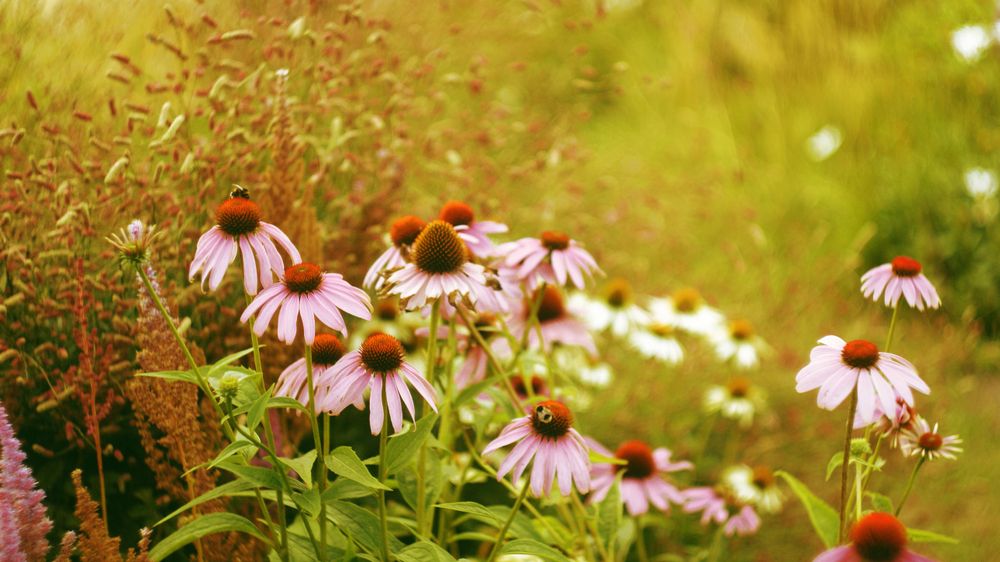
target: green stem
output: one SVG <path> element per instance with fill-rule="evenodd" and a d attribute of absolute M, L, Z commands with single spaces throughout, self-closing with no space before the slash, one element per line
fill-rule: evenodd
<path fill-rule="evenodd" d="M 488 359 L 494 368 L 499 374 L 506 373 L 507 371 L 492 350 L 468 314 L 461 306 L 457 306 L 456 308 L 462 320 L 479 346 L 482 348 Z M 512 403 L 516 408 L 518 412 L 524 412 L 524 408 L 519 398 L 510 381 L 509 376 L 504 376 L 503 379 L 507 391 L 511 399 Z"/>
<path fill-rule="evenodd" d="M 388 527 L 386 502 L 384 489 L 378 489 L 378 502 L 381 537 L 381 548 L 382 560 L 386 562 L 390 561 L 389 554 Z M 379 464 L 378 475 L 380 483 L 385 484 L 387 476 L 387 470 L 388 466 L 386 462 L 387 442 L 389 420 L 384 418 L 379 440 Z M 382 387 L 381 397 L 383 412 L 387 412 L 388 408 L 385 383 Z"/>
<path fill-rule="evenodd" d="M 899 310 L 898 302 L 896 307 L 894 307 L 888 331 L 886 343 L 883 351 L 888 352 L 892 343 L 896 324 Z"/>
<path fill-rule="evenodd" d="M 597 547 L 598 553 L 603 560 L 610 560 L 608 554 L 605 550 L 594 522 L 592 518 L 588 516 L 586 509 L 576 493 L 571 492 L 570 496 L 572 503 L 581 517 L 585 526 L 585 531 L 589 531 L 592 536 Z"/>
<path fill-rule="evenodd" d="M 642 524 L 641 520 L 641 516 L 635 516 L 634 520 L 636 527 L 636 545 L 639 562 L 647 562 L 648 558 Z"/>
<path fill-rule="evenodd" d="M 526 484 L 521 491 L 516 500 L 512 508 L 509 516 L 500 530 L 489 556 L 486 562 L 493 562 L 501 550 L 503 541 L 509 529 L 525 498 L 530 487 Z"/>
<path fill-rule="evenodd" d="M 918 472 L 926 460 L 926 457 L 922 456 L 914 467 L 914 468 L 910 475 L 904 492 L 896 508 L 895 515 L 898 517 L 904 504 L 906 501 L 911 491 Z"/>
<path fill-rule="evenodd" d="M 854 419 L 858 401 L 857 390 L 856 386 L 851 392 L 850 402 L 846 424 L 841 481 L 839 542 L 843 542 L 846 535 L 847 518 L 848 488 L 848 472 L 850 461 L 850 450 Z"/>
<path fill-rule="evenodd" d="M 538 323 L 540 331 L 540 322 L 538 322 L 538 313 L 544 298 L 545 286 L 544 282 L 538 286 L 527 321 L 520 345 L 522 350 L 527 348 L 531 329 Z M 541 334 L 539 331 L 539 345 L 542 346 L 543 342 L 541 338 Z"/>
<path fill-rule="evenodd" d="M 717 562 L 720 558 L 723 548 L 723 532 L 724 528 L 723 526 L 719 526 L 714 535 L 709 555 L 707 558 L 707 562 Z"/>
<path fill-rule="evenodd" d="M 308 407 L 309 416 L 314 442 L 314 446 L 318 452 L 322 452 L 322 442 L 319 429 L 319 421 L 316 416 L 314 374 L 311 345 L 306 344 L 304 349 L 307 375 Z M 320 560 L 326 561 L 326 502 L 320 501 L 320 539 L 322 547 L 319 552 Z M 319 485 L 319 494 L 321 498 L 326 486 L 326 468 L 324 454 L 319 454 L 319 468 L 320 472 Z"/>
<path fill-rule="evenodd" d="M 426 476 L 426 443 L 422 443 L 418 452 L 416 471 L 417 498 L 416 515 L 417 529 L 420 535 L 426 536 L 429 530 L 428 522 L 433 519 L 433 507 L 431 507 L 431 513 L 427 513 L 426 498 L 426 490 L 424 484 Z M 440 300 L 436 299 L 432 305 L 430 319 L 426 360 L 426 369 L 429 381 L 433 387 L 437 379 L 437 334 L 440 318 Z M 425 402 L 421 400 L 421 416 L 425 415 L 427 406 Z"/>
<path fill-rule="evenodd" d="M 860 520 L 862 515 L 862 481 L 863 483 L 862 468 L 859 464 L 855 464 L 855 496 L 854 500 L 855 516 L 856 521 Z"/>

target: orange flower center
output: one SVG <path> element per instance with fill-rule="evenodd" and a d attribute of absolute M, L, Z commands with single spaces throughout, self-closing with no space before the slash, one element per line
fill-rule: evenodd
<path fill-rule="evenodd" d="M 471 224 L 474 220 L 474 213 L 471 207 L 464 202 L 452 200 L 447 202 L 440 211 L 439 219 L 449 223 L 454 226 L 467 225 Z"/>
<path fill-rule="evenodd" d="M 616 458 L 627 461 L 628 465 L 617 465 L 615 470 L 624 470 L 624 477 L 641 479 L 649 476 L 653 474 L 656 468 L 652 450 L 646 443 L 636 440 L 631 440 L 621 444 L 614 454 Z"/>
<path fill-rule="evenodd" d="M 368 336 L 361 346 L 360 353 L 363 364 L 370 372 L 382 374 L 391 372 L 396 370 L 402 365 L 405 352 L 399 340 L 385 333 L 377 332 Z"/>
<path fill-rule="evenodd" d="M 391 225 L 390 232 L 390 236 L 393 243 L 396 247 L 412 245 L 426 224 L 425 221 L 416 216 L 408 215 L 399 218 Z"/>
<path fill-rule="evenodd" d="M 727 386 L 730 396 L 737 398 L 741 398 L 746 397 L 749 392 L 752 383 L 748 378 L 742 377 L 735 377 L 729 381 Z"/>
<path fill-rule="evenodd" d="M 610 281 L 606 289 L 606 299 L 609 305 L 616 308 L 622 308 L 631 301 L 631 288 L 628 282 L 621 278 L 617 278 Z"/>
<path fill-rule="evenodd" d="M 697 290 L 690 288 L 681 288 L 674 292 L 672 299 L 676 310 L 683 313 L 692 313 L 701 305 L 701 297 Z"/>
<path fill-rule="evenodd" d="M 740 341 L 749 340 L 753 335 L 753 327 L 749 321 L 741 319 L 737 319 L 730 323 L 730 332 L 733 339 Z"/>
<path fill-rule="evenodd" d="M 451 224 L 441 220 L 435 220 L 428 224 L 419 234 L 413 244 L 411 255 L 413 262 L 422 270 L 429 273 L 451 273 L 456 271 L 468 261 L 466 247 Z"/>
<path fill-rule="evenodd" d="M 894 517 L 886 513 L 874 512 L 864 517 L 853 526 L 851 533 L 851 539 L 858 554 L 867 562 L 887 562 L 894 561 L 904 551 L 907 539 L 905 527 Z"/>
<path fill-rule="evenodd" d="M 317 334 L 314 340 L 312 347 L 313 357 L 316 364 L 329 366 L 335 364 L 343 355 L 345 350 L 343 344 L 337 336 L 330 334 Z"/>
<path fill-rule="evenodd" d="M 375 313 L 377 318 L 387 322 L 395 320 L 399 314 L 398 303 L 393 299 L 385 299 L 378 301 L 375 307 Z"/>
<path fill-rule="evenodd" d="M 226 234 L 235 237 L 253 232 L 258 228 L 262 218 L 259 206 L 253 201 L 240 197 L 234 197 L 223 201 L 216 210 L 216 221 L 218 225 Z"/>
<path fill-rule="evenodd" d="M 853 340 L 846 343 L 842 351 L 842 361 L 849 366 L 860 369 L 865 369 L 873 366 L 877 363 L 879 356 L 879 352 L 877 347 L 874 343 L 864 340 Z"/>
<path fill-rule="evenodd" d="M 943 446 L 943 437 L 937 433 L 929 432 L 921 435 L 918 440 L 919 446 L 926 451 L 937 451 Z"/>
<path fill-rule="evenodd" d="M 775 484 L 775 478 L 773 472 L 768 467 L 762 466 L 758 466 L 753 469 L 752 483 L 759 489 L 767 489 Z"/>
<path fill-rule="evenodd" d="M 922 267 L 920 263 L 916 260 L 907 256 L 897 256 L 891 262 L 893 273 L 898 276 L 903 277 L 912 277 L 920 274 Z"/>
<path fill-rule="evenodd" d="M 573 421 L 573 416 L 570 410 L 564 405 L 557 401 L 543 401 L 536 405 L 532 412 L 531 419 L 532 426 L 536 434 L 555 439 L 564 436 L 571 428 Z"/>
<path fill-rule="evenodd" d="M 550 231 L 545 231 L 540 234 L 540 239 L 544 247 L 550 250 L 564 250 L 569 247 L 570 240 L 569 236 L 562 232 Z"/>
<path fill-rule="evenodd" d="M 310 263 L 304 262 L 287 267 L 284 274 L 285 285 L 293 292 L 298 293 L 308 293 L 313 291 L 318 288 L 322 280 L 322 271 L 317 265 Z"/>

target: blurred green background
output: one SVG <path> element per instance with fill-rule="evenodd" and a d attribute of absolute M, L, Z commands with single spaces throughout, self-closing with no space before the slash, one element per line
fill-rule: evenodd
<path fill-rule="evenodd" d="M 435 149 L 412 161 L 398 198 L 401 208 L 429 214 L 447 197 L 472 198 L 484 211 L 479 216 L 508 222 L 518 236 L 558 227 L 586 243 L 608 274 L 628 278 L 640 293 L 658 295 L 692 284 L 726 313 L 750 319 L 774 349 L 754 378 L 770 395 L 772 411 L 747 436 L 742 459 L 791 471 L 833 504 L 837 486 L 822 482 L 827 459 L 840 446 L 842 414 L 817 410 L 814 396 L 794 393 L 794 376 L 816 339 L 827 334 L 883 341 L 889 316 L 885 309 L 860 297 L 859 275 L 901 253 L 917 257 L 943 296 L 943 310 L 922 314 L 903 309 L 893 350 L 915 362 L 934 394 L 917 402 L 925 416 L 966 440 L 958 462 L 940 461 L 925 467 L 903 522 L 957 537 L 962 544 L 919 549 L 943 560 L 990 560 L 1000 548 L 995 515 L 1000 507 L 1000 453 L 992 444 L 1000 430 L 995 367 L 1000 351 L 993 337 L 1000 327 L 1000 238 L 993 195 L 970 195 L 964 176 L 970 168 L 1000 168 L 1000 49 L 990 43 L 975 60 L 964 60 L 952 46 L 954 30 L 976 24 L 992 33 L 996 8 L 986 1 L 645 1 L 402 2 L 385 0 L 357 5 L 391 22 L 394 52 L 435 63 L 435 103 L 413 136 L 434 134 Z M 152 76 L 174 63 L 143 38 L 165 27 L 162 3 L 14 2 L 0 8 L 0 110 L 5 126 L 26 115 L 25 90 L 74 100 L 104 99 L 111 86 L 104 77 L 109 52 L 128 52 Z M 691 448 L 698 418 L 689 405 L 699 403 L 706 384 L 725 382 L 731 373 L 695 356 L 684 367 L 665 369 L 620 349 L 611 353 L 618 377 L 599 407 L 579 415 L 582 430 L 611 443 L 626 432 L 681 451 Z M 821 549 L 800 506 L 790 499 L 782 515 L 766 518 L 760 535 L 735 542 L 733 560 L 807 560 Z M 317 9 L 313 4 L 240 2 L 235 6 L 175 2 L 182 14 L 280 14 L 288 21 Z M 463 135 L 462 123 L 495 139 L 475 154 L 490 164 L 468 169 L 469 154 L 447 143 Z M 898 498 L 909 469 L 892 453 L 877 489 Z M 817 153 L 810 142 L 836 148 Z"/>

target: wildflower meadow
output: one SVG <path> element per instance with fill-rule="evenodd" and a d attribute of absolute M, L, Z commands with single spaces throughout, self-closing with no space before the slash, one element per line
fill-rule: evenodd
<path fill-rule="evenodd" d="M 0 561 L 300 561 L 903 562 L 1000 560 L 996 366 L 1000 358 L 1000 235 L 997 230 L 1000 64 L 998 8 L 981 2 L 658 2 L 650 0 L 472 1 L 171 1 L 8 0 L 0 15 Z"/>

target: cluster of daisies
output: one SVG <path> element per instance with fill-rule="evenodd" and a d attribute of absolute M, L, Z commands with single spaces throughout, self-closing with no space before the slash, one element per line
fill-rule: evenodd
<path fill-rule="evenodd" d="M 843 463 L 841 519 L 842 539 L 851 515 L 846 507 L 853 502 L 861 514 L 860 505 L 873 468 L 880 465 L 879 452 L 883 444 L 900 449 L 904 456 L 916 459 L 906 490 L 894 512 L 898 515 L 911 489 L 917 473 L 926 461 L 941 458 L 954 459 L 961 450 L 959 436 L 942 436 L 936 424 L 932 425 L 916 411 L 914 391 L 929 395 L 930 389 L 911 362 L 899 355 L 879 348 L 873 341 L 858 339 L 848 341 L 833 334 L 820 339 L 810 354 L 810 361 L 796 375 L 796 390 L 800 393 L 818 389 L 817 405 L 830 411 L 848 402 L 848 419 L 843 458 L 852 460 Z M 885 348 L 891 346 L 901 301 L 919 311 L 940 308 L 941 301 L 935 288 L 922 272 L 922 265 L 912 257 L 898 256 L 890 262 L 871 269 L 861 277 L 861 290 L 864 296 L 891 308 L 893 313 Z M 876 512 L 857 518 L 850 534 L 850 544 L 833 549 L 816 558 L 817 562 L 886 560 L 892 562 L 928 560 L 907 550 L 905 528 L 892 514 Z M 854 497 L 849 496 L 848 463 L 862 467 L 855 474 Z M 864 438 L 852 439 L 852 430 L 864 430 Z"/>

